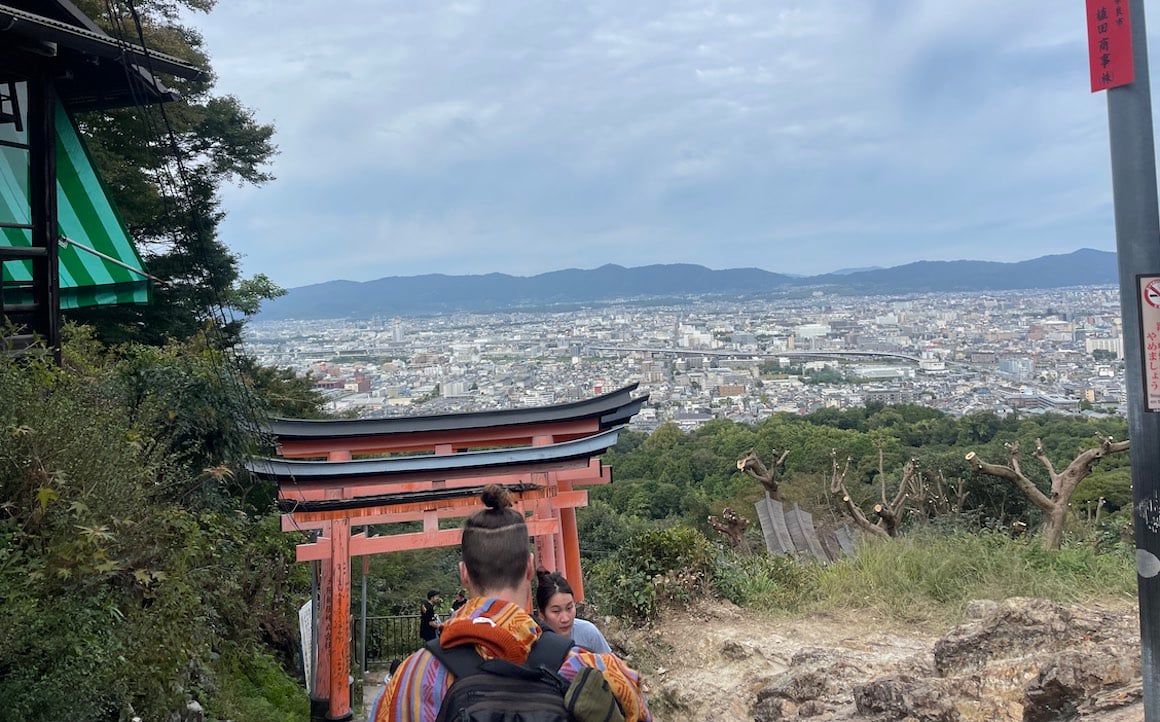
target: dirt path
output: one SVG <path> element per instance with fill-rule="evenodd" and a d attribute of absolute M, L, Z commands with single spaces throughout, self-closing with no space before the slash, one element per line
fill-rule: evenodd
<path fill-rule="evenodd" d="M 758 692 L 770 684 L 774 677 L 787 669 L 795 655 L 832 655 L 839 653 L 857 665 L 860 659 L 873 668 L 905 663 L 917 658 L 927 661 L 937 635 L 898 631 L 884 632 L 876 620 L 850 615 L 846 618 L 819 615 L 789 619 L 769 620 L 723 602 L 704 603 L 686 612 L 668 613 L 645 639 L 631 640 L 643 643 L 638 648 L 655 650 L 655 659 L 641 659 L 641 667 L 655 666 L 647 681 L 651 704 L 659 718 L 671 722 L 713 720 L 718 722 L 751 721 L 751 708 Z"/>

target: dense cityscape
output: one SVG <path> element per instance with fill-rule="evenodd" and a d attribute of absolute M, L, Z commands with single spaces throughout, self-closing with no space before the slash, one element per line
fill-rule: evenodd
<path fill-rule="evenodd" d="M 823 407 L 845 408 L 870 402 L 923 404 L 957 415 L 982 411 L 1126 414 L 1119 295 L 1116 287 L 1077 287 L 1062 289 L 838 298 L 819 292 L 740 303 L 693 299 L 679 305 L 657 306 L 639 302 L 566 310 L 340 320 L 257 322 L 248 327 L 247 348 L 263 362 L 310 376 L 331 399 L 331 411 L 364 417 L 427 414 L 547 405 L 575 401 L 636 382 L 651 398 L 634 422 L 634 428 L 649 429 L 669 420 L 688 430 L 716 417 L 751 423 L 778 412 L 807 413 Z"/>

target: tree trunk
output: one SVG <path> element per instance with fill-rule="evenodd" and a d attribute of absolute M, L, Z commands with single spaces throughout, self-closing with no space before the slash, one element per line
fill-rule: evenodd
<path fill-rule="evenodd" d="M 1045 514 L 1044 519 L 1042 537 L 1042 543 L 1044 550 L 1050 551 L 1059 550 L 1067 516 L 1068 506 L 1064 504 L 1058 504 L 1050 513 Z"/>

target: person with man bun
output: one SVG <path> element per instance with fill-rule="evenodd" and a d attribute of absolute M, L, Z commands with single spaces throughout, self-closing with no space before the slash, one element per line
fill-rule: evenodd
<path fill-rule="evenodd" d="M 488 485 L 481 494 L 485 508 L 464 520 L 459 567 L 461 584 L 469 591 L 468 601 L 445 622 L 438 641 L 444 650 L 471 643 L 482 659 L 503 659 L 518 665 L 525 662 L 532 647 L 544 631 L 525 608 L 531 602 L 531 582 L 536 572 L 524 515 L 513 508 L 512 494 L 499 485 Z M 371 717 L 374 722 L 435 722 L 443 699 L 455 680 L 447 667 L 426 647 L 406 657 L 376 703 Z M 572 646 L 557 673 L 570 683 L 586 666 L 601 671 L 627 722 L 651 722 L 652 717 L 641 689 L 641 675 L 612 653 L 599 654 Z"/>

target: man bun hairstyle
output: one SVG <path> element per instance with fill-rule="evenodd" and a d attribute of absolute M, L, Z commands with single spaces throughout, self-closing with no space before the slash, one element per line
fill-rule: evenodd
<path fill-rule="evenodd" d="M 514 500 L 510 490 L 493 483 L 482 490 L 481 499 L 486 508 L 476 512 L 464 521 L 461 548 L 462 558 L 471 579 L 481 592 L 518 588 L 526 573 L 530 549 L 528 530 L 523 514 L 513 508 Z"/>
<path fill-rule="evenodd" d="M 549 572 L 542 568 L 537 570 L 537 586 L 535 596 L 537 609 L 543 614 L 552 597 L 559 593 L 574 595 L 573 591 L 565 577 L 557 572 Z"/>
<path fill-rule="evenodd" d="M 493 510 L 500 510 L 512 507 L 514 502 L 511 492 L 505 488 L 497 484 L 491 484 L 484 488 L 481 494 L 481 500 L 488 509 Z"/>

